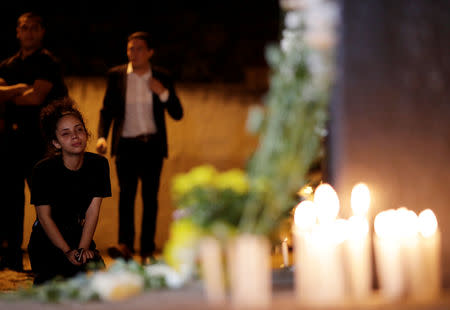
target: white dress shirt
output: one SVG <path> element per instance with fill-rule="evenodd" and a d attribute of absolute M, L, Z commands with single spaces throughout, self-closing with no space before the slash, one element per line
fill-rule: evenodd
<path fill-rule="evenodd" d="M 122 137 L 130 138 L 145 134 L 149 134 L 156 133 L 157 130 L 153 113 L 153 94 L 149 87 L 149 80 L 152 75 L 151 68 L 147 73 L 140 75 L 134 73 L 131 63 L 129 63 L 127 69 L 127 81 L 126 96 L 125 115 L 122 133 Z M 166 91 L 159 97 L 164 103 L 168 98 L 168 92 Z"/>

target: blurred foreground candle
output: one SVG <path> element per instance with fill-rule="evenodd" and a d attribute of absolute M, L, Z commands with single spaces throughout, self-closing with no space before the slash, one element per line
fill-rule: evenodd
<path fill-rule="evenodd" d="M 405 271 L 405 288 L 406 292 L 411 298 L 416 299 L 422 295 L 423 284 L 424 286 L 423 277 L 424 270 L 423 267 L 423 261 L 421 256 L 419 243 L 418 222 L 417 214 L 413 211 L 409 210 L 405 207 L 402 207 L 396 210 L 397 226 L 400 237 L 403 267 Z"/>
<path fill-rule="evenodd" d="M 375 258 L 380 286 L 380 292 L 383 297 L 389 300 L 393 300 L 402 297 L 405 292 L 404 270 L 401 258 L 401 248 L 399 235 L 397 230 L 399 223 L 397 214 L 395 210 L 392 209 L 383 211 L 376 215 L 374 223 L 375 235 L 374 240 Z"/>
<path fill-rule="evenodd" d="M 336 192 L 330 184 L 324 183 L 317 187 L 314 193 L 314 204 L 317 209 L 317 217 L 320 225 L 329 224 L 335 221 L 337 216 L 339 212 L 340 205 L 339 204 L 339 199 Z"/>
<path fill-rule="evenodd" d="M 230 284 L 230 290 L 232 305 L 238 308 L 256 308 L 260 309 L 269 307 L 272 300 L 272 282 L 270 254 L 270 243 L 267 237 L 256 235 L 243 233 L 235 238 L 235 240 L 231 240 L 232 244 L 227 250 L 233 251 L 227 255 L 229 260 Z"/>
<path fill-rule="evenodd" d="M 222 256 L 222 247 L 217 239 L 210 237 L 206 237 L 201 241 L 200 248 L 200 258 L 204 290 L 208 302 L 212 304 L 221 304 L 225 302 L 225 289 L 224 268 Z"/>
<path fill-rule="evenodd" d="M 347 267 L 350 283 L 351 296 L 356 299 L 362 299 L 368 297 L 371 293 L 372 289 L 371 254 L 370 247 L 369 226 L 366 219 L 358 216 L 352 216 L 348 221 L 348 239 L 346 239 Z"/>
<path fill-rule="evenodd" d="M 294 239 L 294 255 L 295 277 L 295 287 L 297 300 L 300 302 L 309 295 L 314 293 L 313 288 L 307 284 L 313 281 L 315 274 L 314 270 L 312 267 L 313 261 L 309 261 L 310 257 L 306 245 L 306 239 L 316 224 L 316 211 L 313 202 L 308 200 L 303 201 L 296 207 L 294 215 L 293 235 Z"/>
<path fill-rule="evenodd" d="M 289 253 L 288 249 L 287 238 L 285 238 L 282 243 L 282 249 L 283 265 L 284 267 L 288 267 L 289 265 Z"/>
<path fill-rule="evenodd" d="M 295 214 L 295 225 L 294 229 L 295 243 L 295 260 L 296 272 L 295 279 L 297 300 L 301 303 L 316 304 L 333 304 L 343 300 L 345 293 L 342 258 L 342 246 L 344 238 L 344 226 L 335 220 L 339 210 L 339 200 L 335 191 L 329 184 L 321 184 L 316 189 L 314 195 L 314 202 L 306 201 L 301 203 L 297 208 Z M 316 222 L 317 217 L 318 225 Z"/>
<path fill-rule="evenodd" d="M 334 305 L 345 300 L 345 285 L 343 263 L 343 242 L 347 236 L 347 232 L 345 220 L 338 220 L 326 225 L 317 225 L 306 239 L 306 246 L 309 258 L 310 266 L 304 266 L 312 269 L 314 273 L 313 277 L 310 282 L 305 284 L 312 287 L 311 293 L 305 298 L 304 302 L 311 304 L 324 305 Z"/>
<path fill-rule="evenodd" d="M 375 244 L 377 267 L 379 273 L 381 292 L 384 297 L 391 299 L 407 296 L 412 299 L 419 300 L 435 298 L 439 295 L 441 286 L 440 267 L 440 236 L 435 215 L 430 209 L 424 210 L 419 216 L 413 211 L 401 206 L 399 209 L 382 212 L 375 218 L 375 229 L 376 233 Z"/>
<path fill-rule="evenodd" d="M 346 242 L 347 260 L 348 264 L 347 268 L 350 278 L 351 296 L 356 299 L 361 299 L 370 295 L 372 290 L 371 251 L 371 239 L 369 233 L 369 226 L 367 218 L 367 214 L 370 204 L 370 192 L 367 186 L 363 183 L 359 183 L 353 187 L 351 195 L 351 207 L 354 215 L 349 219 L 348 224 L 349 233 Z"/>
<path fill-rule="evenodd" d="M 425 298 L 434 298 L 440 295 L 441 287 L 441 238 L 437 220 L 435 215 L 432 210 L 426 209 L 419 214 L 420 248 L 423 255 L 424 277 L 425 277 L 423 283 L 427 283 L 423 287 L 423 293 Z"/>

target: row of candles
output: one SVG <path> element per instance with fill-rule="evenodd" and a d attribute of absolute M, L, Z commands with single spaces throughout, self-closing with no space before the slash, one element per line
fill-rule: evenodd
<path fill-rule="evenodd" d="M 296 297 L 303 303 L 334 303 L 348 299 L 363 300 L 374 295 L 374 269 L 378 280 L 380 297 L 390 300 L 406 297 L 421 299 L 432 299 L 439 295 L 441 286 L 440 265 L 440 234 L 436 217 L 431 209 L 423 210 L 419 215 L 405 207 L 383 211 L 377 214 L 374 220 L 373 238 L 369 224 L 368 213 L 370 202 L 370 191 L 364 183 L 354 185 L 351 196 L 351 205 L 353 214 L 349 219 L 337 218 L 340 206 L 338 195 L 329 184 L 323 183 L 316 188 L 313 200 L 304 200 L 296 208 L 294 216 L 293 237 Z M 286 244 L 284 244 L 283 254 L 286 265 Z"/>

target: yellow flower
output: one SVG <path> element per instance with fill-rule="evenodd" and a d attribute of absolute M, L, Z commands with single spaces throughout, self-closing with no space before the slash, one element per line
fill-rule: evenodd
<path fill-rule="evenodd" d="M 205 165 L 197 166 L 191 169 L 188 173 L 178 174 L 173 177 L 172 182 L 172 187 L 171 189 L 173 197 L 177 200 L 179 199 L 191 191 L 194 187 L 201 186 L 209 186 L 213 185 L 213 181 L 217 173 L 216 169 L 211 165 Z"/>
<path fill-rule="evenodd" d="M 170 237 L 163 250 L 163 256 L 166 263 L 173 268 L 179 271 L 186 265 L 190 265 L 194 263 L 196 248 L 198 241 L 203 233 L 201 229 L 193 223 L 190 218 L 181 218 L 171 224 L 169 235 Z"/>
<path fill-rule="evenodd" d="M 173 222 L 172 223 L 170 229 L 170 239 L 175 241 L 180 244 L 190 244 L 193 242 L 195 242 L 202 233 L 202 230 L 196 225 L 194 223 L 191 218 L 182 218 L 178 220 Z"/>
<path fill-rule="evenodd" d="M 215 186 L 219 189 L 230 189 L 242 194 L 247 192 L 249 187 L 248 179 L 247 179 L 246 175 L 242 170 L 238 169 L 232 169 L 218 175 L 215 179 Z"/>
<path fill-rule="evenodd" d="M 192 184 L 189 179 L 189 177 L 185 174 L 178 174 L 173 177 L 172 182 L 172 194 L 176 200 L 177 199 L 178 199 L 187 193 L 192 190 Z"/>
<path fill-rule="evenodd" d="M 207 165 L 203 165 L 195 167 L 188 173 L 188 177 L 190 182 L 192 183 L 192 187 L 199 186 L 209 186 L 213 185 L 213 181 L 217 174 L 217 172 L 214 166 L 206 164 Z"/>

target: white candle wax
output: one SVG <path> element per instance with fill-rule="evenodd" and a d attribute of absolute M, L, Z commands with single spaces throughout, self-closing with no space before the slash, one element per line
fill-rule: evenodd
<path fill-rule="evenodd" d="M 349 219 L 349 231 L 348 238 L 345 243 L 346 244 L 347 258 L 348 263 L 347 268 L 349 276 L 349 280 L 351 295 L 354 298 L 360 300 L 370 296 L 372 289 L 372 273 L 371 256 L 369 230 L 368 222 L 365 218 L 358 216 L 354 216 Z"/>
<path fill-rule="evenodd" d="M 282 243 L 282 248 L 283 266 L 285 267 L 289 266 L 289 254 L 287 241 L 285 238 Z"/>
<path fill-rule="evenodd" d="M 314 194 L 314 202 L 303 202 L 297 208 L 295 214 L 295 220 L 296 226 L 294 230 L 295 240 L 296 292 L 297 300 L 301 303 L 324 305 L 335 304 L 343 301 L 345 297 L 345 284 L 343 270 L 343 227 L 336 219 L 339 209 L 339 200 L 335 191 L 329 184 L 324 183 L 317 187 Z"/>
<path fill-rule="evenodd" d="M 314 226 L 310 233 L 306 235 L 304 241 L 307 254 L 307 260 L 311 266 L 306 266 L 310 269 L 309 273 L 312 273 L 308 279 L 308 295 L 304 297 L 304 302 L 314 304 L 334 304 L 343 300 L 345 296 L 345 285 L 343 269 L 343 244 L 345 232 L 345 225 L 339 225 L 343 222 L 336 220 L 340 207 L 338 195 L 331 185 L 324 183 L 317 187 L 314 193 L 314 204 L 316 211 L 318 224 Z"/>
<path fill-rule="evenodd" d="M 372 275 L 371 252 L 371 239 L 369 235 L 369 226 L 367 218 L 367 214 L 370 204 L 370 192 L 366 184 L 362 183 L 358 183 L 353 187 L 351 195 L 351 206 L 354 215 L 349 219 L 348 224 L 349 233 L 346 241 L 347 261 L 348 263 L 347 268 L 349 276 L 349 284 L 351 292 L 351 296 L 356 299 L 362 299 L 367 297 L 371 294 L 372 288 Z"/>
<path fill-rule="evenodd" d="M 222 249 L 219 241 L 211 237 L 207 237 L 202 240 L 200 247 L 200 257 L 204 291 L 205 291 L 206 297 L 209 303 L 214 304 L 221 304 L 225 302 L 225 296 L 226 298 L 225 290 L 224 269 L 222 257 Z"/>
<path fill-rule="evenodd" d="M 270 254 L 270 243 L 266 238 L 255 235 L 247 234 L 243 234 L 235 239 L 234 245 L 228 249 L 235 251 L 228 257 L 234 261 L 230 265 L 233 269 L 231 274 L 232 280 L 230 289 L 232 305 L 237 308 L 254 308 L 261 309 L 270 307 L 272 299 L 272 284 Z"/>
<path fill-rule="evenodd" d="M 309 294 L 303 299 L 303 303 L 321 305 L 332 305 L 343 302 L 346 294 L 343 267 L 343 252 L 342 243 L 343 239 L 341 236 L 343 232 L 337 223 L 330 223 L 326 225 L 317 225 L 311 233 L 305 237 L 305 246 L 308 252 L 308 259 L 311 276 L 308 282 L 310 286 Z"/>
<path fill-rule="evenodd" d="M 418 228 L 418 218 L 416 213 L 403 207 L 396 211 L 397 213 L 397 219 L 398 230 L 400 234 L 403 266 L 405 270 L 405 278 L 407 294 L 413 299 L 417 299 L 422 295 L 423 285 L 424 284 L 423 279 L 424 275 L 423 262 L 420 251 Z"/>
<path fill-rule="evenodd" d="M 311 258 L 306 243 L 306 239 L 316 224 L 316 210 L 313 202 L 307 200 L 300 203 L 296 208 L 294 216 L 294 224 L 292 229 L 293 236 L 294 264 L 295 268 L 294 279 L 296 298 L 299 303 L 308 298 L 314 292 L 312 284 L 314 281 L 315 276 L 313 267 L 315 263 Z"/>
<path fill-rule="evenodd" d="M 430 209 L 426 209 L 419 214 L 420 244 L 420 250 L 422 254 L 424 270 L 424 284 L 422 293 L 424 298 L 431 299 L 438 297 L 441 291 L 441 234 L 437 224 L 436 218 L 434 214 Z"/>
<path fill-rule="evenodd" d="M 406 293 L 405 284 L 404 271 L 401 256 L 401 248 L 400 239 L 397 232 L 397 226 L 398 224 L 395 210 L 388 210 L 379 213 L 375 218 L 374 226 L 376 234 L 374 240 L 375 258 L 380 286 L 380 292 L 382 296 L 388 300 L 392 300 L 400 298 Z"/>

